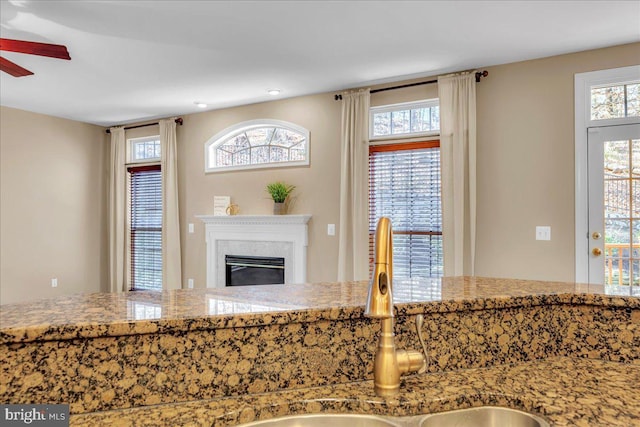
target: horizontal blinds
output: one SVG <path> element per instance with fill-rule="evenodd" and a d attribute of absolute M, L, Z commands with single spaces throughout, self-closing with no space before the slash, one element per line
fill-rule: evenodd
<path fill-rule="evenodd" d="M 442 277 L 442 219 L 441 196 L 440 157 L 439 142 L 430 141 L 426 143 L 402 144 L 371 147 L 369 159 L 369 215 L 370 261 L 373 262 L 373 243 L 376 225 L 379 218 L 385 216 L 390 218 L 393 226 L 394 264 L 394 276 L 399 278 L 410 277 Z"/>
<path fill-rule="evenodd" d="M 131 278 L 131 290 L 162 290 L 162 182 L 160 164 L 155 166 L 133 167 L 129 169 L 130 175 L 130 234 L 131 248 L 130 252 Z"/>

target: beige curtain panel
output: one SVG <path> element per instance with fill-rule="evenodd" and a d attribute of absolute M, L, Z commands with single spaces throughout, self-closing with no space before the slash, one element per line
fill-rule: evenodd
<path fill-rule="evenodd" d="M 474 275 L 475 261 L 476 221 L 476 93 L 475 72 L 438 77 L 438 90 L 440 110 L 440 131 L 442 188 L 444 276 Z"/>
<path fill-rule="evenodd" d="M 359 280 L 366 280 L 368 276 L 368 133 L 369 121 L 370 91 L 366 89 L 355 92 L 343 94 L 342 109 L 341 173 L 338 272 L 338 281 Z"/>
<path fill-rule="evenodd" d="M 125 261 L 126 251 L 126 230 L 125 219 L 126 187 L 125 175 L 126 177 L 125 156 L 126 151 L 125 132 L 124 127 L 110 127 L 111 134 L 110 151 L 110 164 L 108 209 L 109 227 L 109 283 L 111 292 L 121 292 L 126 291 L 126 265 Z"/>
<path fill-rule="evenodd" d="M 163 289 L 178 289 L 182 287 L 180 233 L 178 203 L 177 153 L 176 123 L 174 118 L 159 120 L 161 151 L 162 195 L 163 206 L 162 219 L 162 243 Z"/>

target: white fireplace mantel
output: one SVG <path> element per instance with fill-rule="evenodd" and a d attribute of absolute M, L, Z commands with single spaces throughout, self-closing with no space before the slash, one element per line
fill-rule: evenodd
<path fill-rule="evenodd" d="M 227 216 L 195 215 L 205 223 L 205 236 L 207 251 L 207 287 L 225 287 L 224 276 L 224 255 L 249 255 L 271 257 L 281 257 L 285 259 L 285 283 L 306 283 L 306 266 L 307 262 L 306 251 L 308 243 L 308 228 L 307 224 L 312 215 L 233 215 Z"/>

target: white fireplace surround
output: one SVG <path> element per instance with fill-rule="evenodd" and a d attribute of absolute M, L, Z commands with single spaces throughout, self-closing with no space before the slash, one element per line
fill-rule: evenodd
<path fill-rule="evenodd" d="M 308 228 L 307 224 L 312 215 L 233 215 L 227 216 L 195 215 L 205 223 L 207 283 L 208 288 L 225 287 L 225 255 L 269 257 L 285 258 L 285 283 L 305 283 L 307 259 L 306 255 L 308 243 Z"/>

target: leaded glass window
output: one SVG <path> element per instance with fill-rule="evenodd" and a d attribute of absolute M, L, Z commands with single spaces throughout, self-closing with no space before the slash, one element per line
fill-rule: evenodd
<path fill-rule="evenodd" d="M 151 136 L 150 137 L 134 138 L 128 140 L 129 145 L 128 150 L 129 148 L 128 163 L 153 162 L 159 162 L 161 159 L 161 155 L 160 136 Z"/>
<path fill-rule="evenodd" d="M 429 100 L 373 107 L 370 110 L 370 126 L 369 135 L 371 140 L 382 139 L 404 138 L 416 136 L 436 135 L 439 133 L 440 125 L 439 107 L 438 98 Z"/>
<path fill-rule="evenodd" d="M 256 168 L 309 165 L 309 131 L 292 123 L 273 120 L 258 120 L 256 121 L 244 122 L 220 132 L 208 141 L 205 146 L 205 172 L 246 168 Z"/>

